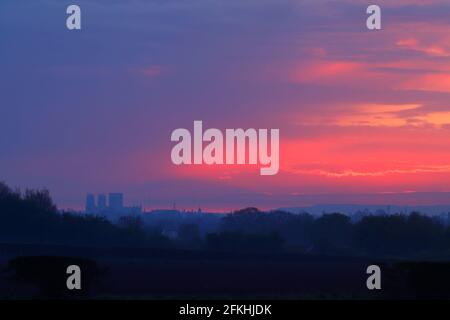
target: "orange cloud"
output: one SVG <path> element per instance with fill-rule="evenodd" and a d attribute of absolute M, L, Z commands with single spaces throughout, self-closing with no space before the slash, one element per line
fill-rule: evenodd
<path fill-rule="evenodd" d="M 345 61 L 310 61 L 296 66 L 290 71 L 289 78 L 291 82 L 303 83 L 331 81 L 357 74 L 363 70 L 363 64 Z"/>
<path fill-rule="evenodd" d="M 448 50 L 448 49 L 438 45 L 434 45 L 428 46 L 421 44 L 418 40 L 413 38 L 408 38 L 410 39 L 403 39 L 396 42 L 397 46 L 404 48 L 421 52 L 433 57 L 449 57 L 450 55 L 450 50 Z"/>
<path fill-rule="evenodd" d="M 319 175 L 331 178 L 359 177 L 381 177 L 390 175 L 395 174 L 405 174 L 428 173 L 450 173 L 450 165 L 441 166 L 437 165 L 438 166 L 425 165 L 427 166 L 420 166 L 415 168 L 403 169 L 391 169 L 379 171 L 355 171 L 351 170 L 333 171 L 317 169 L 313 170 L 289 170 L 289 172 L 297 174 Z"/>
<path fill-rule="evenodd" d="M 416 110 L 423 106 L 420 104 L 370 104 L 366 105 L 357 105 L 353 107 L 351 113 L 337 118 L 336 123 L 337 125 L 346 126 L 358 125 L 369 126 L 380 126 L 399 127 L 411 124 L 411 117 L 403 117 L 400 113 L 404 111 Z"/>
<path fill-rule="evenodd" d="M 444 61 L 438 61 L 420 60 L 417 59 L 409 61 L 407 60 L 403 61 L 381 62 L 369 63 L 342 61 L 311 61 L 300 64 L 288 71 L 288 78 L 290 82 L 299 83 L 309 83 L 321 85 L 353 85 L 358 87 L 362 86 L 383 87 L 389 90 L 414 90 L 438 92 L 450 92 L 450 62 Z M 395 72 L 395 69 L 405 71 L 402 73 Z"/>
<path fill-rule="evenodd" d="M 358 126 L 375 127 L 409 127 L 432 126 L 439 128 L 445 125 L 450 125 L 450 111 L 437 112 L 433 111 L 429 111 L 421 104 L 357 104 L 346 108 L 342 108 L 339 113 L 332 115 L 315 115 L 311 117 L 303 115 L 298 116 L 300 120 L 295 123 L 301 125 L 322 125 L 348 127 Z M 414 111 L 414 114 L 410 114 L 409 111 Z"/>
<path fill-rule="evenodd" d="M 423 105 L 419 104 L 369 104 L 365 105 L 360 105 L 355 107 L 356 111 L 372 114 L 373 113 L 377 114 L 382 113 L 395 113 L 403 111 L 412 110 L 420 108 Z"/>
<path fill-rule="evenodd" d="M 432 92 L 450 92 L 450 74 L 423 74 L 425 75 L 420 75 L 404 81 L 399 87 L 399 89 L 408 90 L 433 91 Z"/>
<path fill-rule="evenodd" d="M 446 112 L 434 112 L 426 114 L 422 116 L 417 117 L 417 120 L 422 121 L 426 123 L 432 124 L 439 127 L 445 125 L 450 125 L 450 111 Z"/>

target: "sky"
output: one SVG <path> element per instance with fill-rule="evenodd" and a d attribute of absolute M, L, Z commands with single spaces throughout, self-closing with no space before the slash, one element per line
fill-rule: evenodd
<path fill-rule="evenodd" d="M 426 0 L 367 1 L 363 0 L 131 0 L 127 1 L 111 0 L 2 0 L 0 4 L 0 179 L 12 187 L 48 188 L 60 208 L 83 208 L 86 193 L 124 192 L 127 204 L 141 204 L 147 208 L 179 207 L 227 210 L 250 206 L 265 208 L 326 203 L 450 204 L 450 1 Z M 259 176 L 259 166 L 174 166 L 170 160 L 171 132 L 177 128 L 192 128 L 194 120 L 202 120 L 205 128 L 280 128 L 280 172 L 273 176 Z M 77 3 L 82 9 L 82 31 L 66 30 L 66 6 Z M 382 31 L 369 31 L 366 27 L 366 7 L 376 3 L 382 8 Z"/>

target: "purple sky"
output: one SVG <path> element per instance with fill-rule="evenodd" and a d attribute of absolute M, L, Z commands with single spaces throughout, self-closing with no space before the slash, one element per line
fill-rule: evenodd
<path fill-rule="evenodd" d="M 128 203 L 141 203 L 147 207 L 170 207 L 174 201 L 181 207 L 191 208 L 202 207 L 220 210 L 246 206 L 275 207 L 320 203 L 365 202 L 408 204 L 450 204 L 450 140 L 450 4 L 446 1 L 378 1 L 383 10 L 383 31 L 370 32 L 365 28 L 366 7 L 374 1 L 282 0 L 207 0 L 121 1 L 1 0 L 0 10 L 0 178 L 13 187 L 47 187 L 61 207 L 82 208 L 86 192 L 124 192 Z M 260 177 L 254 168 L 198 168 L 174 167 L 170 160 L 170 133 L 177 128 L 192 128 L 193 120 L 202 120 L 208 128 L 281 128 L 281 171 L 276 177 Z M 74 2 L 82 8 L 82 31 L 67 31 L 65 8 Z"/>

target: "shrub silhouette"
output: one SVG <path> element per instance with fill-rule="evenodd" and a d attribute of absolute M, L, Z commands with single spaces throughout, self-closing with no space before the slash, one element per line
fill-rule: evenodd
<path fill-rule="evenodd" d="M 106 271 L 99 268 L 95 261 L 87 259 L 74 257 L 50 256 L 30 256 L 28 257 L 19 257 L 9 261 L 7 268 L 3 271 L 7 273 L 12 273 L 11 278 L 19 283 L 27 284 L 36 286 L 40 291 L 41 296 L 49 298 L 58 298 L 74 296 L 84 297 L 89 294 L 94 284 Z M 80 267 L 81 271 L 81 290 L 68 290 L 66 283 L 67 279 L 70 275 L 66 274 L 67 268 L 71 265 L 76 265 Z"/>
<path fill-rule="evenodd" d="M 170 246 L 169 241 L 160 234 L 145 234 L 140 218 L 132 217 L 122 217 L 118 226 L 113 224 L 104 217 L 58 211 L 47 190 L 26 190 L 23 194 L 18 190 L 13 190 L 3 183 L 0 183 L 0 242 L 17 243 L 43 243 L 100 246 L 129 245 L 148 246 Z"/>

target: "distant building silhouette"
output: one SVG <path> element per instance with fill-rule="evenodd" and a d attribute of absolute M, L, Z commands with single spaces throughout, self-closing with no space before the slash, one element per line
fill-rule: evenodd
<path fill-rule="evenodd" d="M 95 200 L 95 196 L 92 194 L 87 194 L 86 199 L 86 203 L 85 208 L 86 212 L 94 212 L 96 209 Z"/>
<path fill-rule="evenodd" d="M 98 197 L 98 210 L 102 210 L 100 211 L 107 209 L 106 199 L 106 195 L 104 194 L 99 194 Z"/>
<path fill-rule="evenodd" d="M 109 193 L 109 209 L 116 211 L 121 211 L 123 208 L 123 193 Z"/>
<path fill-rule="evenodd" d="M 99 194 L 97 200 L 97 205 L 95 199 L 95 195 L 89 193 L 86 198 L 86 206 L 85 212 L 92 214 L 104 214 L 120 216 L 123 215 L 138 214 L 142 213 L 142 206 L 134 206 L 128 207 L 124 206 L 124 197 L 123 193 L 109 193 L 108 198 L 108 206 L 107 203 L 106 194 Z"/>

